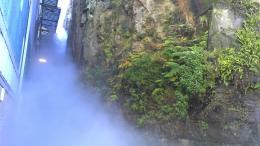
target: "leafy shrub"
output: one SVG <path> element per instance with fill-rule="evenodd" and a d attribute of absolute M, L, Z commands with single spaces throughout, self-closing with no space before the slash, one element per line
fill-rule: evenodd
<path fill-rule="evenodd" d="M 260 39 L 258 33 L 257 35 L 256 27 L 260 20 L 260 16 L 259 14 L 255 16 L 248 18 L 248 20 L 244 23 L 243 28 L 237 31 L 236 35 L 238 40 L 240 44 L 240 48 L 234 49 L 236 48 L 231 48 L 225 49 L 221 52 L 220 56 L 218 59 L 218 69 L 220 73 L 220 75 L 225 84 L 227 84 L 231 82 L 237 82 L 237 80 L 245 79 L 249 78 L 250 74 L 259 74 L 260 64 Z"/>
<path fill-rule="evenodd" d="M 131 97 L 129 100 L 129 106 L 131 109 L 140 113 L 145 113 L 149 107 L 150 103 L 152 102 L 148 101 L 153 99 L 149 99 L 152 94 L 151 94 L 154 90 L 156 87 L 156 83 L 155 81 L 160 79 L 161 77 L 161 70 L 162 68 L 160 64 L 154 61 L 150 55 L 146 53 L 136 53 L 138 54 L 133 54 L 129 56 L 129 60 L 125 62 L 125 65 L 121 64 L 121 67 L 125 69 L 124 70 L 120 75 L 121 77 L 120 90 L 126 94 L 130 95 Z M 156 94 L 155 91 L 154 94 Z"/>
<path fill-rule="evenodd" d="M 208 80 L 209 72 L 209 63 L 207 60 L 207 54 L 205 50 L 206 44 L 205 37 L 201 37 L 201 40 L 196 43 L 189 46 L 179 46 L 166 40 L 165 43 L 166 48 L 163 52 L 166 60 L 164 64 L 165 69 L 164 73 L 164 77 L 171 86 L 173 86 L 176 91 L 175 93 L 176 99 L 175 109 L 176 113 L 179 117 L 184 118 L 188 115 L 189 99 L 193 97 L 204 97 L 207 90 L 209 88 L 214 84 L 214 80 Z"/>
<path fill-rule="evenodd" d="M 188 96 L 182 94 L 182 93 L 178 91 L 174 94 L 176 94 L 177 100 L 175 108 L 176 112 L 178 116 L 184 119 L 188 116 L 188 107 L 189 107 L 188 103 L 189 99 Z"/>
<path fill-rule="evenodd" d="M 199 46 L 194 45 L 196 46 L 189 47 L 175 46 L 168 48 L 164 51 L 164 53 L 167 59 L 167 61 L 165 65 L 168 69 L 169 71 L 165 73 L 164 77 L 168 78 L 171 82 L 173 82 L 176 87 L 181 88 L 182 91 L 190 95 L 203 94 L 206 92 L 207 84 L 207 80 L 205 80 L 205 78 L 207 74 L 207 60 L 206 56 L 204 52 L 204 48 Z"/>
<path fill-rule="evenodd" d="M 206 37 L 202 36 L 201 39 L 196 41 L 196 43 L 192 40 L 189 46 L 181 46 L 176 44 L 173 38 L 169 38 L 164 41 L 164 49 L 155 52 L 145 53 L 147 52 L 142 52 L 131 54 L 119 65 L 120 71 L 116 80 L 113 81 L 115 93 L 121 93 L 129 97 L 125 100 L 127 107 L 136 113 L 139 113 L 140 116 L 137 121 L 138 125 L 144 124 L 146 120 L 151 119 L 169 120 L 170 119 L 176 117 L 185 119 L 188 115 L 189 102 L 190 98 L 199 96 L 203 97 L 209 87 L 209 82 L 207 77 L 208 73 L 208 64 L 206 52 L 204 49 L 206 48 Z"/>

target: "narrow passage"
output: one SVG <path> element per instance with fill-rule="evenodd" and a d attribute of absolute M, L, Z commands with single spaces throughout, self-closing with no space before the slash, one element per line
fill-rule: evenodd
<path fill-rule="evenodd" d="M 3 137 L 2 146 L 133 146 L 131 138 L 127 136 L 129 131 L 128 129 L 124 128 L 124 124 L 118 119 L 113 119 L 111 115 L 109 117 L 99 100 L 99 95 L 94 91 L 83 88 L 78 76 L 77 70 L 66 51 L 66 39 L 59 40 L 56 34 L 43 38 L 40 44 L 40 51 L 31 68 L 28 79 L 24 82 L 24 87 L 20 101 L 14 115 L 5 127 Z"/>

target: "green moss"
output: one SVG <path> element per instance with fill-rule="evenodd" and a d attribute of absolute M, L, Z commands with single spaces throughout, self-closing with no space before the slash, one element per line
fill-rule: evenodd
<path fill-rule="evenodd" d="M 111 0 L 111 3 L 113 7 L 118 7 L 124 2 L 121 0 Z"/>
<path fill-rule="evenodd" d="M 105 41 L 104 45 L 103 43 L 103 48 L 107 62 L 113 57 L 113 51 L 112 53 L 113 45 L 111 41 L 112 40 L 107 40 L 109 41 Z"/>

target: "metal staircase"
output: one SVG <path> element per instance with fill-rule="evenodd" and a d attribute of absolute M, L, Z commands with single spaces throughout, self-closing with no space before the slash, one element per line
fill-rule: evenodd
<path fill-rule="evenodd" d="M 58 1 L 59 0 L 43 0 L 40 6 L 41 11 L 40 20 L 40 37 L 39 35 L 40 39 L 42 36 L 51 32 L 55 32 L 57 27 L 60 14 L 61 10 L 61 9 L 57 7 Z"/>

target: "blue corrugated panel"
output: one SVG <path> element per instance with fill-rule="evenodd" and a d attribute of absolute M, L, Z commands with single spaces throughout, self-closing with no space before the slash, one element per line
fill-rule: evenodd
<path fill-rule="evenodd" d="M 29 0 L 0 0 L 0 7 L 5 21 L 6 29 L 7 27 L 8 39 L 10 43 L 10 48 L 12 49 L 16 64 L 19 66 L 23 44 L 23 40 L 26 34 L 27 24 L 28 24 L 29 8 Z"/>

